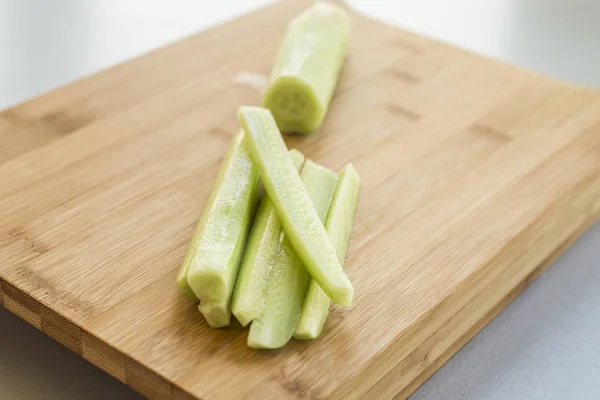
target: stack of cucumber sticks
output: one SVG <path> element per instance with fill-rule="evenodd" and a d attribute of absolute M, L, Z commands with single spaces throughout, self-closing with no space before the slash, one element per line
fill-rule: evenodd
<path fill-rule="evenodd" d="M 360 177 L 350 163 L 336 173 L 304 157 L 300 151 L 287 149 L 281 133 L 311 134 L 323 123 L 346 54 L 350 31 L 349 17 L 343 9 L 327 2 L 319 1 L 290 22 L 274 66 L 262 106 L 241 106 L 238 111 L 241 129 L 234 137 L 220 168 L 211 194 L 205 207 L 177 278 L 178 290 L 186 297 L 200 304 L 198 308 L 210 326 L 217 328 L 230 325 L 232 313 L 243 326 L 250 325 L 247 344 L 253 348 L 280 348 L 291 339 L 314 339 L 322 333 L 331 302 L 344 306 L 352 306 L 353 286 L 342 268 L 351 234 L 360 186 Z"/>

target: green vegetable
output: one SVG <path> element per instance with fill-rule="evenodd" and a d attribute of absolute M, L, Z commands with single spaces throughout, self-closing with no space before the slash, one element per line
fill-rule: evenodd
<path fill-rule="evenodd" d="M 245 326 L 258 316 L 261 310 L 266 277 L 269 267 L 269 260 L 276 248 L 282 229 L 281 223 L 277 217 L 271 200 L 268 196 L 264 196 L 257 211 L 243 258 L 233 294 L 232 301 L 232 312 L 241 324 Z M 296 169 L 299 170 L 304 162 L 304 156 L 296 150 L 290 150 L 289 154 Z"/>
<path fill-rule="evenodd" d="M 213 190 L 189 247 L 177 279 L 180 292 L 189 298 L 212 304 L 224 304 L 228 302 L 231 295 L 237 274 L 241 257 L 257 201 L 259 172 L 248 151 L 244 139 L 244 133 L 240 132 L 234 137 L 227 154 L 221 165 Z"/>
<path fill-rule="evenodd" d="M 360 177 L 352 165 L 348 163 L 341 172 L 337 187 L 325 225 L 327 231 L 332 242 L 335 246 L 339 261 L 343 265 L 353 226 L 354 218 L 360 187 Z M 321 334 L 328 312 L 330 301 L 316 281 L 311 280 L 308 287 L 304 301 L 301 316 L 294 334 L 295 339 L 314 339 Z"/>
<path fill-rule="evenodd" d="M 276 248 L 268 265 L 267 274 L 264 278 L 263 301 L 262 309 L 259 316 L 252 322 L 248 338 L 248 346 L 254 348 L 278 348 L 283 346 L 291 339 L 299 319 L 308 282 L 310 277 L 306 269 L 297 255 L 286 234 L 281 234 Z M 324 221 L 336 188 L 337 175 L 331 171 L 308 160 L 302 171 L 302 181 L 320 220 Z"/>
<path fill-rule="evenodd" d="M 270 111 L 260 107 L 244 106 L 239 109 L 238 116 L 246 133 L 246 139 L 254 161 L 258 167 L 267 194 L 271 199 L 285 232 L 294 248 L 310 274 L 333 301 L 341 305 L 350 306 L 352 302 L 353 287 L 338 261 L 335 248 L 329 239 L 328 235 L 315 210 L 292 161 L 288 154 L 286 146 Z"/>
<path fill-rule="evenodd" d="M 227 297 L 218 302 L 201 302 L 198 306 L 199 311 L 201 312 L 210 326 L 214 328 L 219 328 L 227 326 L 230 324 L 231 314 L 231 310 L 229 302 L 229 298 Z"/>
<path fill-rule="evenodd" d="M 289 24 L 271 74 L 270 82 L 263 101 L 263 106 L 271 110 L 279 127 L 282 132 L 310 133 L 320 126 L 324 119 L 341 70 L 346 53 L 350 34 L 350 20 L 348 15 L 343 9 L 328 2 L 319 1 L 298 16 Z"/>

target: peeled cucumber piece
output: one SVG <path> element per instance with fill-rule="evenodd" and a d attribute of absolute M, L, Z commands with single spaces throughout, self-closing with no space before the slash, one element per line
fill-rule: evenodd
<path fill-rule="evenodd" d="M 336 250 L 316 212 L 291 159 L 288 154 L 286 146 L 270 111 L 264 108 L 251 106 L 241 106 L 238 115 L 246 135 L 246 139 L 253 158 L 260 171 L 260 175 L 267 194 L 272 200 L 277 215 L 291 243 L 310 274 L 333 301 L 338 304 L 348 306 L 352 305 L 353 287 L 338 261 Z"/>
<path fill-rule="evenodd" d="M 318 1 L 291 21 L 288 27 L 271 73 L 269 85 L 263 99 L 263 106 L 271 110 L 280 130 L 286 133 L 310 133 L 320 126 L 324 119 L 336 85 L 347 50 L 350 33 L 350 19 L 347 13 L 340 7 L 324 1 Z"/>
<path fill-rule="evenodd" d="M 245 326 L 258 316 L 262 307 L 266 281 L 265 277 L 270 267 L 269 261 L 277 246 L 283 228 L 276 214 L 272 201 L 268 196 L 264 196 L 257 210 L 239 271 L 232 298 L 232 312 L 241 324 Z M 295 149 L 288 152 L 295 168 L 299 170 L 304 162 L 304 155 Z"/>
<path fill-rule="evenodd" d="M 217 302 L 201 302 L 198 306 L 199 311 L 203 314 L 208 324 L 213 328 L 219 328 L 231 325 L 230 324 L 231 314 L 231 310 L 229 302 L 230 298 L 224 298 Z"/>
<path fill-rule="evenodd" d="M 293 335 L 301 313 L 305 295 L 310 276 L 302 262 L 298 257 L 285 232 L 276 240 L 277 245 L 263 277 L 264 287 L 262 292 L 263 302 L 260 314 L 251 324 L 247 342 L 249 347 L 271 349 L 282 347 L 290 340 Z M 337 174 L 307 159 L 302 172 L 302 181 L 320 220 L 324 222 L 336 189 L 337 179 Z"/>
<path fill-rule="evenodd" d="M 259 171 L 246 146 L 245 135 L 242 131 L 235 135 L 226 156 L 223 160 L 209 199 L 192 240 L 177 278 L 179 291 L 187 297 L 214 306 L 229 307 L 229 300 L 233 289 L 246 239 L 256 207 L 258 192 Z"/>
<path fill-rule="evenodd" d="M 360 187 L 360 179 L 358 173 L 351 164 L 347 164 L 340 173 L 338 184 L 326 221 L 325 226 L 331 240 L 335 247 L 339 261 L 343 265 L 353 226 L 354 218 Z M 320 335 L 327 317 L 330 304 L 330 300 L 320 287 L 315 280 L 311 280 L 306 293 L 301 315 L 294 334 L 295 339 L 314 339 Z"/>

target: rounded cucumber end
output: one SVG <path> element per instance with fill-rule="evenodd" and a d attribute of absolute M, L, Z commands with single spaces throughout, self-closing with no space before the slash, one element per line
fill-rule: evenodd
<path fill-rule="evenodd" d="M 298 340 L 310 340 L 315 339 L 320 335 L 321 331 L 321 330 L 317 329 L 317 327 L 313 325 L 309 326 L 298 327 L 298 328 L 295 332 L 293 337 Z"/>
<path fill-rule="evenodd" d="M 312 87 L 297 77 L 291 76 L 280 76 L 277 80 L 272 83 L 267 91 L 263 100 L 263 106 L 270 109 L 277 124 L 279 129 L 282 133 L 305 134 L 309 134 L 319 127 L 322 122 L 324 115 L 324 110 L 317 97 Z"/>
<path fill-rule="evenodd" d="M 329 301 L 326 308 L 321 308 L 315 305 L 313 309 L 309 308 L 305 308 L 298 323 L 294 334 L 294 338 L 300 340 L 308 340 L 315 339 L 321 335 L 328 313 Z"/>
<path fill-rule="evenodd" d="M 352 307 L 353 293 L 354 291 L 352 285 L 346 286 L 338 287 L 333 290 L 330 295 L 332 301 L 336 304 L 347 307 Z"/>
<path fill-rule="evenodd" d="M 187 281 L 189 286 L 200 301 L 205 302 L 216 303 L 229 296 L 228 284 L 224 278 L 222 272 L 206 268 L 199 268 L 188 271 Z"/>
<path fill-rule="evenodd" d="M 227 306 L 226 302 L 212 303 L 208 302 L 204 302 L 199 304 L 198 308 L 205 318 L 208 324 L 213 328 L 220 328 L 225 327 L 230 325 L 231 313 Z"/>
<path fill-rule="evenodd" d="M 269 332 L 262 329 L 252 329 L 253 325 L 251 325 L 247 341 L 247 346 L 254 349 L 275 349 L 283 347 L 287 344 L 288 340 L 279 340 L 273 337 Z"/>

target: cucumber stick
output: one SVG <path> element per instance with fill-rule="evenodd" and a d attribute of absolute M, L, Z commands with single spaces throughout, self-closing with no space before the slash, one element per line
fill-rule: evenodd
<path fill-rule="evenodd" d="M 214 328 L 219 328 L 224 327 L 230 325 L 231 316 L 230 299 L 229 297 L 226 297 L 216 302 L 211 302 L 205 301 L 200 303 L 198 306 L 199 311 L 202 313 L 209 325 Z"/>
<path fill-rule="evenodd" d="M 213 309 L 217 306 L 229 308 L 229 300 L 233 289 L 246 239 L 255 209 L 258 193 L 259 170 L 253 161 L 244 141 L 244 134 L 242 130 L 233 139 L 229 149 L 221 165 L 214 187 L 189 247 L 177 279 L 179 291 L 187 297 L 208 304 L 200 309 L 211 309 L 212 314 L 219 314 Z M 223 315 L 231 312 L 228 310 L 222 310 Z"/>
<path fill-rule="evenodd" d="M 339 261 L 343 265 L 353 226 L 354 218 L 360 187 L 360 177 L 352 165 L 348 164 L 341 170 L 337 188 L 326 220 L 325 227 L 331 240 L 335 247 Z M 315 280 L 311 280 L 306 293 L 301 315 L 294 334 L 295 339 L 314 339 L 320 335 L 327 317 L 330 304 L 330 300 L 320 287 Z"/>
<path fill-rule="evenodd" d="M 335 303 L 346 306 L 352 305 L 353 287 L 338 261 L 336 250 L 315 210 L 292 161 L 288 154 L 286 146 L 270 111 L 262 107 L 244 106 L 239 109 L 238 115 L 246 135 L 245 139 L 260 173 L 267 195 L 271 198 L 277 215 L 291 243 L 312 277 Z"/>
<path fill-rule="evenodd" d="M 310 133 L 320 126 L 324 119 L 342 67 L 347 50 L 350 33 L 350 19 L 347 13 L 340 7 L 324 1 L 317 1 L 314 5 L 292 20 L 288 27 L 271 73 L 270 82 L 263 100 L 263 106 L 271 110 L 281 131 L 293 133 Z"/>
<path fill-rule="evenodd" d="M 276 241 L 277 245 L 268 264 L 267 273 L 263 276 L 264 284 L 256 289 L 262 289 L 263 302 L 260 314 L 252 323 L 248 337 L 248 346 L 252 348 L 266 348 L 270 349 L 282 347 L 289 341 L 294 333 L 301 313 L 306 290 L 310 277 L 302 262 L 298 257 L 286 234 L 284 232 Z M 302 171 L 302 181 L 320 220 L 324 221 L 330 206 L 337 185 L 337 175 L 333 172 L 308 160 Z"/>
<path fill-rule="evenodd" d="M 240 268 L 232 298 L 232 312 L 241 324 L 245 326 L 258 316 L 262 307 L 264 288 L 266 281 L 265 277 L 270 266 L 269 261 L 276 248 L 283 227 L 277 218 L 272 201 L 268 196 L 264 196 L 256 213 Z M 296 170 L 300 169 L 304 162 L 304 156 L 296 150 L 290 150 L 289 154 Z"/>

